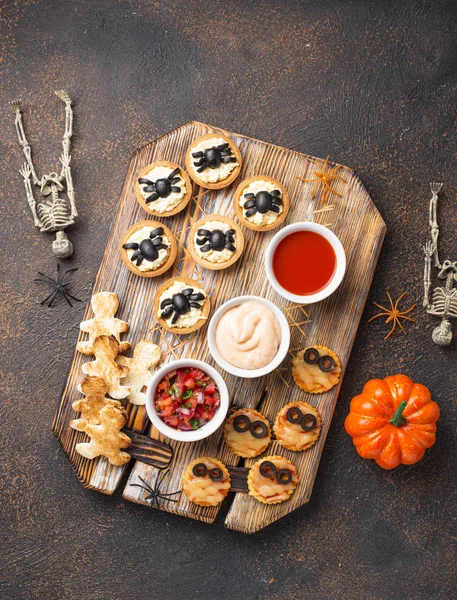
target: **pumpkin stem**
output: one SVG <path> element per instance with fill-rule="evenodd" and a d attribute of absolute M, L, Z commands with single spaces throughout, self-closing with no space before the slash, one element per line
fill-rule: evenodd
<path fill-rule="evenodd" d="M 402 401 L 399 405 L 393 416 L 388 422 L 392 424 L 396 427 L 402 426 L 406 424 L 407 420 L 403 415 L 402 413 L 406 406 L 406 401 Z"/>

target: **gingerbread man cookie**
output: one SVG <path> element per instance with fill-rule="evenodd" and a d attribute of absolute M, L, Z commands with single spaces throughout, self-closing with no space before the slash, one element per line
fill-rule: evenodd
<path fill-rule="evenodd" d="M 127 435 L 120 431 L 127 421 L 127 414 L 121 406 L 107 405 L 100 411 L 100 424 L 96 425 L 87 425 L 85 431 L 91 438 L 90 442 L 76 444 L 76 451 L 86 458 L 93 459 L 99 456 L 103 456 L 107 458 L 112 465 L 121 466 L 127 463 L 130 459 L 130 455 L 121 449 L 128 448 L 131 444 L 131 440 Z"/>
<path fill-rule="evenodd" d="M 116 357 L 116 362 L 121 365 L 129 367 L 129 373 L 122 381 L 123 385 L 130 387 L 131 390 L 128 399 L 132 404 L 139 405 L 144 405 L 146 402 L 146 395 L 142 389 L 148 386 L 153 376 L 148 369 L 157 365 L 161 358 L 161 349 L 155 344 L 148 341 L 141 341 L 136 345 L 132 358 L 121 356 Z"/>
<path fill-rule="evenodd" d="M 78 390 L 84 394 L 85 398 L 79 399 L 73 402 L 72 406 L 74 411 L 82 413 L 80 418 L 70 421 L 70 427 L 80 431 L 85 431 L 86 425 L 95 425 L 100 423 L 100 412 L 107 404 L 121 406 L 119 401 L 110 399 L 106 397 L 108 386 L 104 379 L 100 377 L 85 376 L 79 385 Z"/>
<path fill-rule="evenodd" d="M 77 350 L 82 353 L 88 355 L 94 354 L 93 347 L 93 343 L 96 338 L 100 336 L 114 336 L 119 343 L 119 353 L 127 351 L 130 347 L 130 342 L 120 342 L 120 334 L 126 332 L 129 327 L 128 322 L 115 318 L 119 303 L 115 294 L 110 292 L 103 292 L 93 295 L 91 301 L 91 306 L 95 316 L 91 319 L 81 322 L 80 326 L 80 330 L 89 334 L 89 340 L 77 343 Z"/>
<path fill-rule="evenodd" d="M 119 344 L 115 337 L 103 335 L 95 339 L 93 343 L 93 351 L 96 358 L 94 361 L 82 364 L 82 370 L 85 375 L 100 377 L 104 379 L 107 385 L 107 392 L 112 398 L 119 399 L 126 398 L 131 391 L 129 387 L 120 385 L 120 378 L 126 377 L 129 372 L 129 367 L 115 363 L 115 359 L 118 354 L 119 348 Z"/>

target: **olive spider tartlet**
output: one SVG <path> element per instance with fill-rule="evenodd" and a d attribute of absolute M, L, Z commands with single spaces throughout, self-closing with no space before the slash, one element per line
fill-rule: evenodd
<path fill-rule="evenodd" d="M 243 251 L 244 245 L 244 236 L 238 224 L 230 218 L 220 215 L 213 214 L 204 217 L 194 224 L 191 230 L 189 247 L 188 248 L 193 258 L 198 264 L 207 269 L 214 270 L 219 270 L 227 268 L 236 262 L 240 257 Z"/>
<path fill-rule="evenodd" d="M 327 347 L 317 345 L 304 348 L 292 359 L 292 374 L 297 385 L 306 392 L 313 394 L 318 394 L 328 391 L 339 382 L 341 375 L 341 364 L 337 355 Z"/>
<path fill-rule="evenodd" d="M 236 145 L 231 138 L 219 132 L 214 132 L 201 136 L 192 142 L 186 153 L 186 168 L 193 181 L 203 188 L 208 189 L 221 189 L 231 184 L 239 175 L 242 163 L 241 153 Z"/>
<path fill-rule="evenodd" d="M 161 325 L 166 329 L 176 334 L 187 334 L 197 330 L 203 326 L 207 321 L 210 310 L 210 302 L 209 297 L 206 291 L 196 280 L 184 277 L 175 277 L 164 282 L 157 290 L 155 295 L 153 308 L 154 314 Z"/>
<path fill-rule="evenodd" d="M 202 506 L 216 506 L 222 502 L 227 495 L 231 486 L 230 475 L 226 466 L 221 462 L 215 458 L 209 457 L 201 457 L 195 459 L 188 464 L 183 474 L 182 483 L 182 488 L 188 499 L 195 504 Z"/>
<path fill-rule="evenodd" d="M 285 219 L 289 210 L 290 202 L 289 196 L 283 185 L 278 181 L 270 177 L 263 175 L 248 178 L 242 181 L 237 188 L 234 195 L 234 210 L 236 215 L 244 226 L 252 230 L 259 231 L 267 231 L 278 227 Z"/>
<path fill-rule="evenodd" d="M 192 185 L 188 174 L 178 165 L 174 163 L 166 161 L 157 161 L 147 166 L 138 174 L 135 189 L 136 196 L 139 203 L 148 213 L 158 217 L 166 217 L 174 215 L 181 211 L 187 206 L 192 194 Z"/>
<path fill-rule="evenodd" d="M 252 458 L 264 452 L 270 443 L 271 439 L 271 431 L 269 422 L 261 413 L 256 410 L 249 408 L 242 408 L 232 412 L 226 421 L 224 427 L 224 436 L 225 442 L 236 455 L 245 458 Z"/>
<path fill-rule="evenodd" d="M 253 496 L 256 500 L 265 504 L 277 504 L 289 499 L 299 482 L 295 465 L 287 459 L 277 455 L 260 458 L 251 468 L 248 474 L 248 481 L 249 495 Z"/>
<path fill-rule="evenodd" d="M 321 419 L 317 410 L 311 405 L 305 402 L 297 401 L 288 404 L 281 409 L 277 415 L 273 428 L 278 443 L 282 446 L 293 451 L 303 451 L 313 446 L 319 437 L 321 429 Z"/>
<path fill-rule="evenodd" d="M 176 258 L 177 250 L 177 246 L 175 237 L 168 227 L 159 222 L 146 220 L 137 223 L 130 227 L 124 234 L 121 240 L 120 247 L 121 259 L 128 269 L 139 276 L 146 277 L 156 277 L 166 272 L 173 264 Z"/>

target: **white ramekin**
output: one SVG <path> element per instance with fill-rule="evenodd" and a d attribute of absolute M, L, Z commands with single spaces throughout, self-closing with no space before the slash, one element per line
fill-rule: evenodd
<path fill-rule="evenodd" d="M 346 255 L 343 247 L 338 237 L 328 228 L 316 223 L 310 222 L 299 222 L 287 226 L 280 230 L 271 240 L 267 248 L 265 255 L 265 265 L 267 277 L 272 287 L 284 298 L 290 301 L 301 304 L 311 304 L 321 301 L 331 295 L 338 287 L 342 281 L 346 270 Z M 273 257 L 279 242 L 289 235 L 299 231 L 311 231 L 320 234 L 331 244 L 336 256 L 336 270 L 330 282 L 321 290 L 315 294 L 305 295 L 297 295 L 289 292 L 280 285 L 275 276 L 273 269 Z"/>
<path fill-rule="evenodd" d="M 208 331 L 208 344 L 211 354 L 218 365 L 231 374 L 243 378 L 255 378 L 260 377 L 269 373 L 279 366 L 287 354 L 290 343 L 290 330 L 288 321 L 282 311 L 270 301 L 257 296 L 238 296 L 224 303 L 214 314 L 209 324 Z M 275 315 L 281 327 L 281 342 L 277 353 L 274 359 L 268 364 L 262 368 L 250 370 L 238 368 L 229 363 L 223 358 L 218 349 L 215 340 L 215 332 L 217 324 L 222 315 L 230 309 L 248 301 L 257 301 L 267 306 Z"/>
<path fill-rule="evenodd" d="M 229 406 L 229 395 L 226 384 L 221 376 L 213 367 L 206 363 L 198 360 L 188 359 L 182 359 L 175 361 L 169 362 L 154 373 L 146 393 L 146 410 L 152 424 L 163 434 L 169 438 L 177 441 L 188 442 L 193 442 L 204 439 L 212 434 L 221 426 L 225 419 Z M 169 426 L 158 416 L 154 404 L 154 398 L 157 387 L 165 374 L 176 369 L 186 367 L 200 369 L 212 378 L 215 382 L 218 388 L 220 397 L 220 404 L 212 420 L 195 430 L 187 431 L 180 431 Z"/>

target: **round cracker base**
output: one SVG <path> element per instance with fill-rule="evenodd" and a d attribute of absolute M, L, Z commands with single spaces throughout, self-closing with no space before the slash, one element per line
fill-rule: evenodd
<path fill-rule="evenodd" d="M 255 487 L 255 483 L 253 479 L 253 471 L 254 467 L 258 468 L 259 464 L 265 461 L 269 461 L 273 462 L 278 459 L 287 461 L 289 467 L 295 474 L 298 480 L 297 471 L 295 465 L 290 461 L 284 457 L 277 455 L 273 455 L 264 457 L 258 461 L 250 468 L 247 479 L 249 494 L 261 503 L 269 505 L 278 504 L 284 502 L 289 499 L 299 482 L 299 479 L 295 484 L 295 486 L 287 491 L 289 497 L 283 500 L 270 501 L 262 495 L 258 493 Z"/>
<path fill-rule="evenodd" d="M 220 504 L 220 502 L 196 502 L 192 500 L 186 488 L 191 488 L 192 484 L 192 478 L 191 480 L 193 466 L 206 460 L 210 461 L 217 467 L 221 469 L 224 474 L 226 479 L 230 482 L 230 474 L 226 466 L 222 462 L 215 458 L 211 457 L 199 457 L 190 462 L 187 466 L 182 477 L 182 489 L 190 502 L 197 505 L 206 507 L 211 506 L 216 506 Z M 225 490 L 220 490 L 220 493 L 225 497 L 227 496 L 229 489 Z"/>
<path fill-rule="evenodd" d="M 120 244 L 120 253 L 122 261 L 127 268 L 136 275 L 149 278 L 158 276 L 164 273 L 171 268 L 176 258 L 177 252 L 177 243 L 174 235 L 169 228 L 162 223 L 157 221 L 144 220 L 133 225 L 126 231 L 122 237 Z M 147 271 L 142 271 L 136 267 L 133 262 L 129 259 L 127 251 L 123 248 L 123 244 L 126 243 L 133 233 L 143 228 L 144 227 L 150 227 L 154 228 L 158 227 L 162 227 L 166 236 L 170 243 L 170 252 L 166 262 L 162 266 L 155 270 Z"/>
<path fill-rule="evenodd" d="M 250 177 L 242 181 L 238 186 L 234 195 L 233 206 L 236 215 L 242 224 L 248 228 L 255 231 L 268 231 L 276 228 L 283 223 L 289 211 L 290 205 L 290 198 L 288 193 L 282 184 L 282 183 L 275 179 L 265 175 Z M 245 188 L 249 186 L 253 182 L 258 180 L 270 182 L 277 186 L 282 191 L 283 211 L 273 223 L 264 226 L 255 224 L 249 221 L 245 216 L 242 208 L 239 203 L 240 198 Z"/>
<path fill-rule="evenodd" d="M 230 218 L 222 215 L 212 214 L 202 218 L 193 225 L 190 233 L 188 250 L 195 262 L 204 268 L 210 270 L 222 270 L 227 268 L 234 264 L 240 257 L 244 248 L 244 236 L 238 224 Z M 230 259 L 223 263 L 213 263 L 206 260 L 197 253 L 195 249 L 194 237 L 196 232 L 208 221 L 215 221 L 215 220 L 224 222 L 231 226 L 236 232 L 236 250 Z"/>
<path fill-rule="evenodd" d="M 273 428 L 278 444 L 287 449 L 298 452 L 304 451 L 312 447 L 316 443 L 319 438 L 322 426 L 322 421 L 319 413 L 315 407 L 304 401 L 295 401 L 284 406 L 278 413 L 274 423 Z M 311 413 L 316 416 L 317 422 L 316 428 L 310 432 L 305 432 L 308 433 L 313 434 L 312 438 L 306 445 L 299 447 L 295 445 L 286 445 L 278 436 L 278 432 L 281 432 L 284 427 L 284 425 L 279 422 L 280 417 L 286 413 L 290 407 L 296 407 L 307 410 Z"/>
<path fill-rule="evenodd" d="M 135 192 L 138 203 L 141 205 L 146 212 L 157 217 L 167 217 L 175 215 L 185 209 L 191 198 L 192 194 L 192 184 L 188 174 L 186 172 L 180 165 L 167 161 L 157 161 L 150 164 L 141 171 L 138 175 L 135 184 Z M 172 170 L 179 168 L 179 174 L 185 182 L 186 194 L 178 205 L 168 211 L 162 212 L 154 211 L 151 207 L 151 205 L 146 203 L 145 199 L 142 195 L 140 189 L 140 184 L 138 183 L 138 179 L 145 176 L 156 166 L 162 166 L 170 168 Z"/>
<path fill-rule="evenodd" d="M 270 424 L 266 417 L 258 411 L 254 409 L 250 408 L 245 409 L 241 408 L 232 412 L 226 421 L 224 425 L 224 440 L 226 444 L 234 454 L 240 457 L 245 458 L 253 458 L 263 453 L 271 442 L 271 429 Z M 259 420 L 260 420 L 266 424 L 268 429 L 268 434 L 265 438 L 266 442 L 264 447 L 254 454 L 248 454 L 237 451 L 233 448 L 227 440 L 226 428 L 233 423 L 233 421 L 238 414 L 243 410 L 247 410 L 251 413 Z"/>
<path fill-rule="evenodd" d="M 182 335 L 189 334 L 199 329 L 207 322 L 211 305 L 207 291 L 194 279 L 183 277 L 174 277 L 164 282 L 157 290 L 154 298 L 153 309 L 154 315 L 163 328 L 175 334 Z M 189 287 L 197 287 L 203 290 L 206 295 L 205 301 L 202 307 L 202 316 L 196 324 L 190 327 L 181 328 L 168 326 L 165 320 L 159 317 L 159 306 L 160 298 L 163 292 L 174 284 L 177 281 L 181 281 L 189 285 Z"/>
<path fill-rule="evenodd" d="M 341 375 L 341 364 L 337 355 L 330 349 L 324 346 L 312 345 L 314 346 L 308 346 L 299 352 L 296 357 L 292 360 L 292 375 L 297 385 L 306 392 L 312 394 L 318 394 L 326 392 L 333 388 L 339 382 Z M 340 370 L 337 372 L 338 377 L 337 380 L 327 388 L 320 386 L 316 388 L 308 389 L 304 381 L 300 377 L 300 368 L 304 368 L 300 365 L 295 365 L 293 361 L 299 360 L 303 363 L 303 355 L 305 350 L 310 347 L 312 347 L 319 351 L 319 355 L 328 355 L 332 357 L 335 362 L 336 368 Z M 333 373 L 333 371 L 329 373 Z"/>
<path fill-rule="evenodd" d="M 186 152 L 185 162 L 187 171 L 192 180 L 201 188 L 213 190 L 221 189 L 230 185 L 239 175 L 242 164 L 242 159 L 240 151 L 233 140 L 226 135 L 220 132 L 212 132 L 194 139 Z M 190 149 L 202 141 L 218 137 L 224 139 L 224 141 L 230 144 L 230 147 L 237 160 L 238 166 L 236 166 L 227 178 L 221 181 L 214 183 L 209 183 L 204 181 L 194 172 L 192 163 L 193 159 Z"/>

